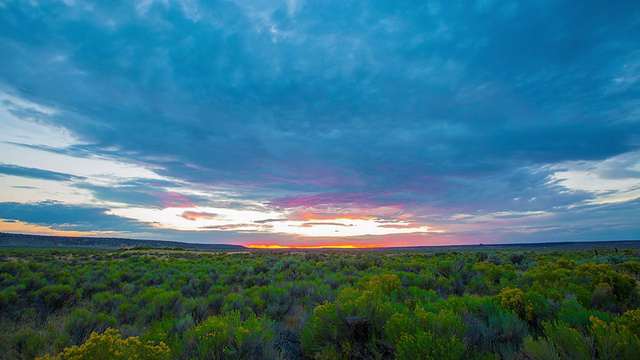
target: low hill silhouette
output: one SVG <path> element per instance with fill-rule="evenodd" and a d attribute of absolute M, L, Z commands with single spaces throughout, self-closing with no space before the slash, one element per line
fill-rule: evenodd
<path fill-rule="evenodd" d="M 75 247 L 82 248 L 111 249 L 141 247 L 164 248 L 181 248 L 187 250 L 245 250 L 246 248 L 240 245 L 222 244 L 204 244 L 173 241 L 149 240 L 122 238 L 81 237 L 52 236 L 27 234 L 5 233 L 0 232 L 0 247 L 50 247 L 71 248 Z"/>

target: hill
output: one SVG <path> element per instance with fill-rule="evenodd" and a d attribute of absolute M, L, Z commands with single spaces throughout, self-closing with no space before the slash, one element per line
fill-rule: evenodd
<path fill-rule="evenodd" d="M 141 246 L 157 248 L 181 248 L 187 250 L 245 250 L 246 248 L 240 245 L 222 244 L 200 244 L 172 241 L 148 240 L 121 238 L 76 237 L 55 236 L 51 236 L 24 234 L 4 233 L 0 232 L 0 247 L 52 247 L 71 248 L 75 247 L 82 248 L 112 249 L 137 247 Z"/>

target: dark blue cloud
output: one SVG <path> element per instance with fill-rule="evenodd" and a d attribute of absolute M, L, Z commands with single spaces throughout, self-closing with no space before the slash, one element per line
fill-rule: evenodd
<path fill-rule="evenodd" d="M 38 179 L 50 180 L 57 181 L 64 181 L 81 180 L 85 178 L 77 176 L 62 173 L 33 168 L 29 168 L 16 165 L 4 164 L 0 163 L 0 174 L 22 177 Z"/>
<path fill-rule="evenodd" d="M 107 214 L 108 209 L 83 205 L 70 205 L 57 202 L 49 201 L 45 202 L 25 204 L 12 202 L 0 202 L 0 219 L 7 223 L 13 223 L 19 221 L 49 227 L 55 230 L 66 231 L 97 231 L 112 232 L 109 236 L 144 238 L 150 238 L 201 243 L 236 243 L 241 244 L 250 241 L 273 239 L 279 237 L 280 241 L 284 236 L 269 234 L 238 234 L 225 232 L 223 237 L 218 232 L 188 231 L 182 231 L 152 227 L 153 224 L 146 224 L 112 215 Z"/>
<path fill-rule="evenodd" d="M 97 207 L 78 205 L 72 205 L 51 201 L 45 202 L 24 204 L 15 202 L 4 202 L 0 203 L 0 219 L 16 220 L 48 227 L 58 230 L 91 231 L 111 231 L 115 229 L 119 231 L 132 232 L 136 232 L 152 229 L 147 225 L 130 220 L 107 214 L 108 209 Z"/>
<path fill-rule="evenodd" d="M 117 202 L 134 206 L 158 208 L 163 208 L 169 206 L 200 206 L 210 204 L 209 200 L 201 196 L 180 194 L 167 189 L 172 188 L 181 187 L 185 185 L 166 180 L 135 179 L 134 180 L 122 181 L 116 184 L 106 185 L 99 185 L 88 183 L 81 183 L 76 185 L 77 188 L 82 189 L 89 190 L 97 200 Z"/>
<path fill-rule="evenodd" d="M 525 2 L 499 0 L 470 2 L 377 1 L 373 2 L 273 2 L 153 3 L 135 8 L 130 1 L 67 7 L 63 2 L 7 4 L 0 17 L 0 83 L 12 93 L 58 110 L 47 120 L 66 128 L 85 143 L 63 151 L 84 155 L 102 155 L 154 166 L 158 173 L 196 184 L 259 187 L 268 200 L 319 193 L 338 198 L 350 194 L 367 194 L 359 200 L 386 204 L 463 209 L 467 211 L 537 211 L 575 204 L 595 196 L 585 192 L 569 192 L 549 179 L 552 172 L 541 167 L 573 160 L 602 160 L 638 149 L 640 129 L 638 118 L 640 43 L 640 5 L 630 1 L 576 3 L 549 1 Z M 146 183 L 111 189 L 88 185 L 99 198 L 152 206 L 160 204 Z"/>

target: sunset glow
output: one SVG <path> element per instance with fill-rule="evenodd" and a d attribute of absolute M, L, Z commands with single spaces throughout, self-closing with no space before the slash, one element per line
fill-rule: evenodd
<path fill-rule="evenodd" d="M 163 209 L 133 208 L 112 209 L 110 214 L 148 223 L 157 228 L 204 232 L 209 231 L 228 231 L 250 233 L 290 234 L 307 237 L 349 237 L 371 235 L 382 235 L 424 233 L 443 233 L 444 230 L 434 229 L 427 225 L 398 219 L 397 215 L 393 218 L 384 219 L 369 215 L 360 216 L 353 214 L 325 214 L 321 215 L 304 212 L 279 212 L 275 209 L 257 203 L 255 204 L 246 204 L 247 209 L 233 209 L 200 207 L 196 208 L 188 207 L 167 207 Z"/>
<path fill-rule="evenodd" d="M 385 247 L 384 245 L 376 244 L 364 244 L 360 245 L 346 244 L 338 244 L 316 245 L 279 245 L 273 244 L 269 245 L 265 244 L 251 244 L 246 246 L 251 249 L 275 249 L 273 250 L 282 249 L 368 249 Z"/>
<path fill-rule="evenodd" d="M 106 231 L 87 231 L 61 230 L 53 229 L 49 227 L 26 223 L 21 221 L 8 221 L 0 219 L 0 232 L 18 233 L 43 235 L 76 237 L 89 236 L 101 236 L 114 234 L 114 232 Z"/>

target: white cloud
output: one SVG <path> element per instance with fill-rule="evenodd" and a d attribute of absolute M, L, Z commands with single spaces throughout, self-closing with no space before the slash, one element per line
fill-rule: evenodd
<path fill-rule="evenodd" d="M 4 93 L 0 93 L 0 119 L 3 124 L 3 130 L 0 134 L 0 163 L 11 164 L 91 178 L 92 182 L 100 184 L 112 183 L 114 179 L 142 178 L 153 179 L 163 179 L 158 174 L 137 164 L 129 164 L 112 159 L 97 157 L 78 157 L 41 149 L 35 147 L 49 148 L 53 150 L 63 150 L 75 145 L 84 145 L 81 141 L 72 135 L 67 129 L 50 125 L 49 117 L 59 115 L 56 109 L 38 104 Z M 23 113 L 25 116 L 17 116 L 16 113 Z"/>
<path fill-rule="evenodd" d="M 84 158 L 63 154 L 7 143 L 0 143 L 0 162 L 10 164 L 19 164 L 20 166 L 45 170 L 83 177 L 87 177 L 90 183 L 98 185 L 104 185 L 111 184 L 120 180 L 140 178 L 161 180 L 159 179 L 165 179 L 152 171 L 136 164 L 129 164 L 111 159 L 98 157 Z"/>
<path fill-rule="evenodd" d="M 640 150 L 623 154 L 600 161 L 570 161 L 548 167 L 556 172 L 551 176 L 551 180 L 566 188 L 570 191 L 586 191 L 596 196 L 588 202 L 595 204 L 611 203 L 628 201 L 640 197 Z"/>
<path fill-rule="evenodd" d="M 368 218 L 359 219 L 338 217 L 330 219 L 318 219 L 290 220 L 285 213 L 274 211 L 265 206 L 256 203 L 249 209 L 237 209 L 206 207 L 180 208 L 173 207 L 161 209 L 137 208 L 119 208 L 113 209 L 108 213 L 115 215 L 151 224 L 159 228 L 189 231 L 226 231 L 289 234 L 313 237 L 345 237 L 371 235 L 384 235 L 435 232 L 442 232 L 424 225 L 414 224 L 404 221 L 383 220 Z"/>
<path fill-rule="evenodd" d="M 149 223 L 159 228 L 171 229 L 189 231 L 224 230 L 227 226 L 230 230 L 239 231 L 259 231 L 266 226 L 254 222 L 258 221 L 280 217 L 280 214 L 272 212 L 265 208 L 264 211 L 246 210 L 239 210 L 224 208 L 202 207 L 182 208 L 170 207 L 162 209 L 138 208 L 119 208 L 113 209 L 108 213 L 118 216 L 132 219 L 143 222 Z M 204 217 L 192 220 L 182 215 L 186 212 L 208 214 L 214 214 L 217 216 L 209 217 Z"/>
<path fill-rule="evenodd" d="M 69 131 L 61 127 L 57 127 L 46 124 L 44 120 L 48 117 L 56 115 L 57 111 L 53 108 L 37 104 L 24 99 L 19 98 L 6 93 L 0 92 L 0 120 L 2 123 L 2 132 L 0 132 L 0 142 L 12 142 L 33 145 L 37 145 L 55 147 L 63 147 L 79 143 L 78 140 L 71 135 Z M 22 112 L 26 115 L 22 117 L 16 116 L 13 112 Z"/>
<path fill-rule="evenodd" d="M 86 204 L 90 203 L 95 204 L 97 201 L 91 192 L 87 190 L 75 188 L 72 184 L 66 182 L 38 179 L 34 179 L 0 174 L 0 202 L 18 202 L 23 203 L 49 201 L 56 201 L 63 202 L 67 204 Z"/>
<path fill-rule="evenodd" d="M 426 226 L 415 225 L 402 221 L 386 221 L 367 219 L 334 219 L 315 222 L 311 221 L 287 221 L 274 223 L 271 232 L 318 237 L 346 237 L 372 235 L 385 235 L 436 232 L 443 232 Z"/>
<path fill-rule="evenodd" d="M 147 179 L 160 180 L 165 178 L 158 175 L 153 171 L 142 166 L 108 158 L 93 156 L 83 157 L 64 154 L 64 150 L 76 145 L 84 145 L 65 128 L 50 125 L 50 117 L 62 115 L 54 108 L 38 104 L 0 91 L 0 120 L 3 125 L 0 134 L 0 163 L 72 175 L 79 178 L 64 182 L 4 175 L 0 176 L 0 201 L 33 202 L 53 200 L 71 204 L 88 204 L 105 203 L 96 199 L 91 192 L 74 186 L 79 183 L 83 182 L 95 185 L 108 186 L 131 179 Z"/>

